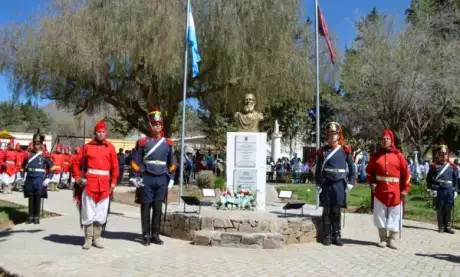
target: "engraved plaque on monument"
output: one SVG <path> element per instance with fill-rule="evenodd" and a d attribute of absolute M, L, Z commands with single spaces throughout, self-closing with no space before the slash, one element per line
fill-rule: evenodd
<path fill-rule="evenodd" d="M 254 192 L 258 189 L 257 184 L 257 178 L 258 170 L 256 169 L 235 169 L 234 172 L 234 188 L 238 190 L 241 189 L 246 189 L 250 190 Z"/>
<path fill-rule="evenodd" d="M 235 168 L 256 168 L 257 150 L 257 136 L 253 135 L 236 135 L 235 138 Z"/>

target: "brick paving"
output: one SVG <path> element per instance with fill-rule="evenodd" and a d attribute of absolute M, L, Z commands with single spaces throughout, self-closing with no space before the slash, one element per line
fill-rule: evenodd
<path fill-rule="evenodd" d="M 458 234 L 452 235 L 436 233 L 434 225 L 423 223 L 406 221 L 402 239 L 399 243 L 402 250 L 381 249 L 375 246 L 377 235 L 370 215 L 347 214 L 344 236 L 347 244 L 341 248 L 333 246 L 327 247 L 314 243 L 288 246 L 281 250 L 269 250 L 201 247 L 190 245 L 188 242 L 165 238 L 165 245 L 145 247 L 139 243 L 140 226 L 138 208 L 114 203 L 109 221 L 107 235 L 103 242 L 106 247 L 102 250 L 93 248 L 87 252 L 81 249 L 83 239 L 77 218 L 78 214 L 71 200 L 71 193 L 67 191 L 51 193 L 45 209 L 66 215 L 44 219 L 40 225 L 18 225 L 6 232 L 0 232 L 0 266 L 7 271 L 23 276 L 188 276 L 359 276 L 460 276 L 460 238 Z M 0 194 L 0 199 L 24 204 L 21 194 L 16 192 L 11 195 Z"/>

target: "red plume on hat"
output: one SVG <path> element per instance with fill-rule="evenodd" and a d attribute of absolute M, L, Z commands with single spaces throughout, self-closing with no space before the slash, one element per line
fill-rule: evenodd
<path fill-rule="evenodd" d="M 96 124 L 94 128 L 94 132 L 101 131 L 107 131 L 107 127 L 105 122 L 106 121 L 102 120 L 100 121 Z"/>

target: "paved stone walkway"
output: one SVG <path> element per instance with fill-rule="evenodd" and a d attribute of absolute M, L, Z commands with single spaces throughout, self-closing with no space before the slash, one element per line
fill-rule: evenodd
<path fill-rule="evenodd" d="M 347 244 L 341 248 L 333 246 L 325 247 L 317 243 L 289 246 L 281 250 L 268 250 L 198 247 L 183 241 L 165 238 L 165 245 L 145 247 L 139 243 L 140 226 L 138 208 L 115 203 L 111 206 L 114 213 L 110 216 L 103 251 L 95 248 L 85 252 L 80 248 L 83 240 L 78 221 L 78 213 L 71 199 L 71 191 L 50 192 L 50 198 L 46 203 L 45 209 L 65 216 L 44 219 L 40 225 L 18 225 L 8 231 L 0 233 L 0 267 L 10 272 L 25 276 L 178 276 L 318 276 L 460 276 L 460 235 L 437 234 L 433 225 L 407 221 L 400 244 L 403 249 L 398 251 L 376 248 L 375 243 L 377 237 L 370 215 L 347 214 L 345 234 Z M 25 204 L 22 194 L 16 192 L 11 195 L 0 194 L 0 199 Z"/>

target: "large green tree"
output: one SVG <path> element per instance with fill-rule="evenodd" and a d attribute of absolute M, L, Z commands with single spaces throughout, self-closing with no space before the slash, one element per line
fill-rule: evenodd
<path fill-rule="evenodd" d="M 47 132 L 51 131 L 52 121 L 50 117 L 41 109 L 37 106 L 33 105 L 30 101 L 25 103 L 5 102 L 0 102 L 0 129 L 5 129 L 9 131 L 22 132 L 34 132 L 40 128 L 41 132 Z"/>
<path fill-rule="evenodd" d="M 0 37 L 0 71 L 13 81 L 15 94 L 30 97 L 38 96 L 55 100 L 59 107 L 73 110 L 75 114 L 83 112 L 94 113 L 105 103 L 111 105 L 122 120 L 127 122 L 126 128 L 139 128 L 144 133 L 148 132 L 145 114 L 156 105 L 165 113 L 165 132 L 171 135 L 171 128 L 182 101 L 182 81 L 185 23 L 184 1 L 176 0 L 64 0 L 51 2 L 49 11 L 19 25 L 9 26 Z M 225 112 L 233 112 L 238 109 L 236 100 L 245 92 L 256 93 L 263 107 L 277 100 L 298 98 L 298 91 L 307 92 L 311 73 L 308 60 L 310 49 L 299 47 L 294 35 L 299 33 L 301 19 L 300 0 L 254 0 L 250 1 L 206 0 L 192 1 L 198 37 L 198 44 L 202 60 L 199 77 L 189 79 L 190 87 L 187 91 L 187 97 L 197 97 L 202 100 L 219 95 L 221 103 L 211 103 L 224 108 Z"/>
<path fill-rule="evenodd" d="M 387 18 L 380 18 L 362 27 L 360 37 L 362 38 L 353 45 L 354 52 L 347 56 L 347 61 L 343 69 L 342 80 L 345 90 L 357 101 L 349 102 L 351 110 L 366 111 L 374 118 L 378 120 L 382 127 L 391 127 L 395 132 L 402 147 L 408 144 L 423 154 L 427 152 L 430 145 L 438 143 L 446 127 L 443 121 L 449 113 L 455 111 L 460 95 L 457 90 L 460 84 L 456 73 L 460 70 L 459 65 L 460 41 L 458 37 L 447 37 L 435 35 L 440 31 L 450 27 L 459 19 L 457 12 L 451 12 L 433 15 L 415 25 L 406 26 L 398 31 L 393 26 L 392 20 Z"/>

